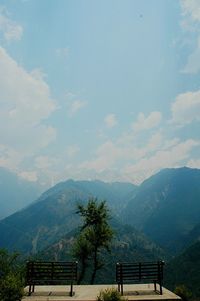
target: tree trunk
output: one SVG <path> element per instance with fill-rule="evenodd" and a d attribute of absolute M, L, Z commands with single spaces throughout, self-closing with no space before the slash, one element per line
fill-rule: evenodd
<path fill-rule="evenodd" d="M 79 275 L 79 277 L 77 282 L 78 286 L 82 281 L 85 275 L 86 270 L 86 266 L 87 266 L 85 261 L 83 261 L 81 267 L 81 271 Z"/>
<path fill-rule="evenodd" d="M 94 284 L 95 276 L 96 278 L 96 273 L 98 268 L 98 264 L 97 251 L 97 247 L 95 247 L 94 254 L 94 266 L 93 270 L 90 284 Z"/>

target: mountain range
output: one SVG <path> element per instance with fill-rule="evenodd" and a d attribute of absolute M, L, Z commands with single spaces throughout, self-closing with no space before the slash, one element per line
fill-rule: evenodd
<path fill-rule="evenodd" d="M 131 199 L 122 213 L 125 221 L 129 220 L 129 223 L 145 233 L 149 237 L 163 248 L 168 250 L 173 254 L 177 253 L 186 246 L 191 236 L 195 236 L 195 232 L 200 231 L 196 228 L 200 221 L 200 170 L 187 168 L 170 169 L 166 169 L 151 177 L 143 182 L 138 189 L 136 196 Z"/>
<path fill-rule="evenodd" d="M 23 209 L 5 218 L 0 221 L 0 246 L 12 251 L 17 250 L 26 256 L 33 256 L 56 260 L 65 260 L 71 257 L 71 247 L 81 222 L 76 213 L 77 203 L 86 204 L 87 200 L 92 197 L 106 201 L 112 217 L 110 222 L 115 234 L 112 246 L 112 255 L 104 255 L 106 266 L 100 272 L 96 282 L 101 282 L 104 278 L 108 283 L 114 276 L 113 264 L 118 260 L 145 260 L 164 259 L 168 262 L 172 261 L 166 265 L 166 284 L 174 288 L 180 281 L 192 288 L 189 278 L 181 278 L 181 273 L 185 273 L 183 269 L 183 262 L 188 262 L 188 271 L 195 271 L 200 279 L 198 272 L 195 267 L 196 258 L 187 259 L 193 251 L 198 257 L 200 236 L 200 169 L 183 168 L 165 169 L 144 181 L 139 187 L 129 183 L 107 183 L 100 181 L 78 181 L 70 180 L 59 183 L 45 192 L 37 199 Z M 200 293 L 194 289 L 196 296 Z M 193 282 L 200 284 L 197 280 Z"/>
<path fill-rule="evenodd" d="M 168 254 L 149 239 L 142 233 L 131 226 L 121 224 L 117 219 L 113 219 L 109 222 L 114 232 L 114 237 L 111 244 L 111 252 L 108 253 L 104 252 L 101 253 L 101 257 L 103 258 L 104 265 L 102 269 L 98 272 L 95 283 L 115 283 L 115 268 L 116 262 L 125 261 L 129 261 L 131 257 L 136 260 L 145 261 L 154 261 L 160 259 L 168 260 Z M 34 255 L 38 259 L 44 259 L 52 261 L 72 260 L 72 247 L 77 234 L 78 234 L 78 228 L 65 235 L 60 239 L 46 248 Z M 90 277 L 88 272 L 83 282 L 88 284 Z M 89 265 L 89 270 L 91 268 Z"/>
<path fill-rule="evenodd" d="M 107 203 L 116 217 L 121 211 L 130 198 L 134 195 L 137 188 L 135 185 L 127 183 L 106 183 L 99 181 L 77 181 L 69 180 L 58 184 L 44 193 L 43 193 L 39 199 L 24 209 L 0 221 L 0 236 L 1 238 L 0 245 L 10 250 L 16 249 L 26 254 L 34 253 L 46 247 L 53 242 L 77 227 L 79 225 L 80 221 L 75 213 L 77 204 L 81 202 L 85 203 L 89 198 L 94 197 L 101 199 L 108 199 Z"/>

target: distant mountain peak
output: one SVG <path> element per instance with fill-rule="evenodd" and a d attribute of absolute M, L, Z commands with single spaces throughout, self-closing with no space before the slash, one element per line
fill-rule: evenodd
<path fill-rule="evenodd" d="M 124 211 L 124 219 L 129 220 L 135 226 L 142 230 L 154 240 L 162 246 L 174 251 L 175 248 L 180 249 L 184 240 L 184 238 L 200 220 L 200 169 L 196 169 L 185 167 L 179 168 L 169 168 L 161 171 L 143 182 L 137 191 L 136 195 L 128 204 Z"/>

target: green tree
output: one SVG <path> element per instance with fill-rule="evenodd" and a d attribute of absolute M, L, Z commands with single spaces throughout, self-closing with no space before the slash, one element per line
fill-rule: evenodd
<path fill-rule="evenodd" d="M 88 261 L 92 263 L 92 272 L 90 284 L 94 283 L 97 271 L 103 267 L 104 263 L 101 257 L 101 251 L 103 250 L 110 251 L 111 240 L 113 236 L 113 232 L 108 222 L 110 217 L 109 210 L 106 205 L 106 201 L 100 201 L 100 202 L 96 199 L 89 199 L 88 203 L 84 206 L 79 204 L 77 212 L 83 219 L 83 224 L 80 231 L 80 234 L 77 239 L 75 244 L 76 248 L 76 254 L 77 258 L 81 261 L 82 267 L 81 277 L 83 278 L 88 264 Z"/>
<path fill-rule="evenodd" d="M 16 301 L 21 300 L 22 297 L 24 293 L 23 288 L 23 269 L 18 259 L 19 255 L 18 253 L 9 254 L 7 250 L 3 249 L 0 249 L 0 301 Z"/>
<path fill-rule="evenodd" d="M 75 241 L 75 242 L 72 249 L 72 253 L 75 258 L 78 258 L 79 262 L 81 266 L 81 270 L 79 276 L 79 278 L 77 284 L 80 284 L 84 278 L 86 270 L 89 264 L 89 258 L 91 254 L 91 250 L 92 248 L 90 243 L 87 239 L 85 233 L 84 231 L 84 233 L 80 233 L 80 234 Z"/>

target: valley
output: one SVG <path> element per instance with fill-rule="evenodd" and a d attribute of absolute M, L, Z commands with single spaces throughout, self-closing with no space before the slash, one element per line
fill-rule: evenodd
<path fill-rule="evenodd" d="M 105 265 L 98 273 L 96 283 L 111 283 L 115 280 L 114 267 L 117 261 L 147 261 L 163 259 L 166 263 L 164 280 L 165 286 L 173 290 L 178 284 L 183 284 L 192 291 L 195 297 L 200 297 L 200 275 L 199 263 L 200 253 L 200 169 L 179 168 L 163 170 L 146 180 L 139 187 L 129 183 L 107 183 L 100 181 L 79 181 L 69 180 L 59 183 L 42 194 L 38 199 L 11 215 L 0 220 L 0 248 L 5 248 L 11 251 L 19 251 L 25 259 L 30 257 L 48 260 L 71 260 L 72 256 L 71 249 L 80 227 L 81 220 L 76 213 L 78 204 L 85 204 L 91 197 L 100 200 L 105 200 L 110 212 L 110 218 L 109 222 L 114 232 L 114 238 L 112 242 L 111 254 L 101 254 Z M 84 283 L 88 283 L 88 275 L 85 276 Z"/>

